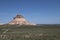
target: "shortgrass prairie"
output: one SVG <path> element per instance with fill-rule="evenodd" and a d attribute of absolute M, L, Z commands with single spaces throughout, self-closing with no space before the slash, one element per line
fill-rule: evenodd
<path fill-rule="evenodd" d="M 21 25 L 0 25 L 0 40 L 60 40 L 60 25 L 38 25 L 34 26 L 28 25 L 29 26 L 23 25 L 19 26 Z"/>

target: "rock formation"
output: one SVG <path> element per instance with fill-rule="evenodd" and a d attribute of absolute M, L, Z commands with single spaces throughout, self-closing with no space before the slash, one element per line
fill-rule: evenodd
<path fill-rule="evenodd" d="M 16 15 L 16 17 L 14 17 L 12 21 L 7 24 L 13 25 L 17 24 L 22 25 L 37 25 L 32 23 L 31 23 L 26 20 L 22 15 Z"/>

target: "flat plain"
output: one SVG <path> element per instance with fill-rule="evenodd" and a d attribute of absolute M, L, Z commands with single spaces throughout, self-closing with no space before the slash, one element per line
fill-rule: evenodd
<path fill-rule="evenodd" d="M 27 25 L 29 26 L 23 25 L 0 25 L 0 40 L 60 40 L 60 24 L 57 24 L 53 25 L 39 25 L 33 26 L 29 25 L 31 26 Z"/>

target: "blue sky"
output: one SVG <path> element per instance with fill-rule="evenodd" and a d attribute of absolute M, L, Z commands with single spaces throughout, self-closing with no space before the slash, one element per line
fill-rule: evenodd
<path fill-rule="evenodd" d="M 40 24 L 60 24 L 60 0 L 0 0 L 0 23 L 6 23 L 10 22 L 13 18 L 14 17 L 18 14 L 20 14 L 24 16 L 27 20 L 33 23 Z"/>

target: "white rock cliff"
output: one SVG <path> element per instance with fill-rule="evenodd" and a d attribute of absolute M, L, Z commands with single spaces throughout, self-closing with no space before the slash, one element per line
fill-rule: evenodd
<path fill-rule="evenodd" d="M 7 24 L 13 25 L 15 24 L 24 25 L 37 25 L 32 23 L 31 23 L 26 20 L 22 15 L 16 15 L 16 17 L 14 17 L 12 21 Z"/>

